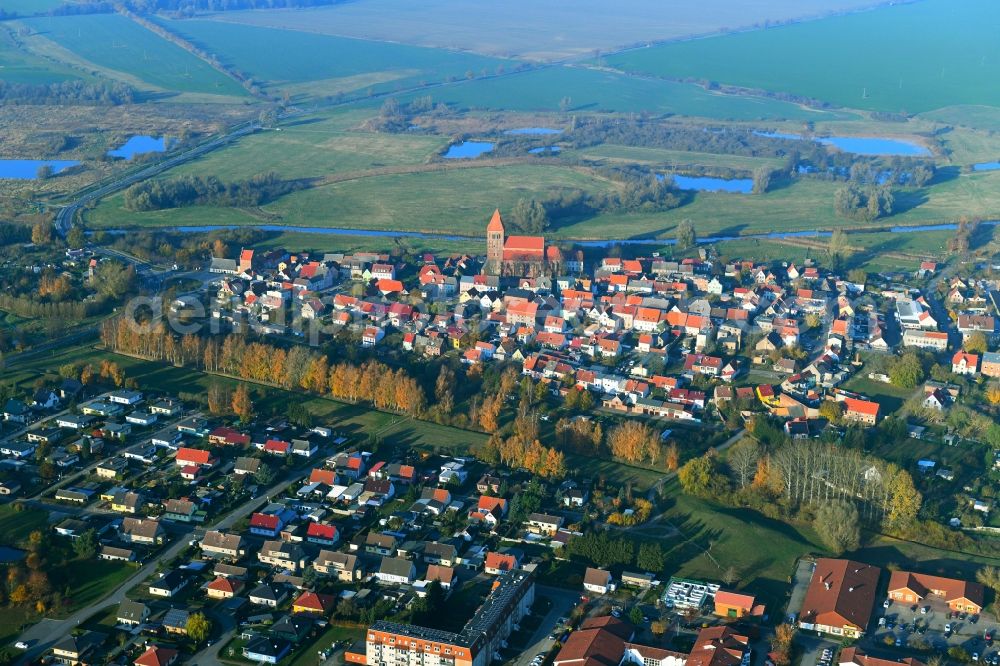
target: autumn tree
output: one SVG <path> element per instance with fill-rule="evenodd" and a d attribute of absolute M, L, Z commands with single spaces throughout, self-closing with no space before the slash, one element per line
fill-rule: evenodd
<path fill-rule="evenodd" d="M 36 245 L 45 246 L 51 243 L 53 236 L 53 228 L 51 224 L 44 222 L 39 222 L 33 226 L 31 233 L 31 241 Z"/>
<path fill-rule="evenodd" d="M 194 643 L 199 645 L 205 641 L 210 634 L 212 626 L 211 623 L 202 612 L 196 612 L 189 615 L 186 625 L 187 635 Z"/>
<path fill-rule="evenodd" d="M 493 433 L 497 431 L 499 427 L 499 423 L 498 419 L 503 403 L 501 396 L 497 395 L 484 398 L 479 410 L 479 423 L 484 432 Z"/>
<path fill-rule="evenodd" d="M 673 472 L 678 470 L 679 466 L 679 458 L 680 460 L 679 450 L 676 442 L 671 442 L 666 451 L 665 458 L 665 465 L 667 470 Z"/>
<path fill-rule="evenodd" d="M 922 496 L 915 486 L 909 473 L 894 466 L 889 466 L 886 473 L 888 477 L 888 487 L 890 495 L 884 522 L 884 526 L 887 531 L 904 532 L 915 522 L 922 502 Z"/>
<path fill-rule="evenodd" d="M 209 386 L 207 393 L 208 408 L 211 415 L 223 415 L 231 412 L 233 396 L 231 390 L 225 385 L 220 382 L 212 382 Z"/>
<path fill-rule="evenodd" d="M 983 332 L 977 331 L 969 335 L 966 339 L 963 344 L 964 349 L 970 353 L 983 354 L 988 351 L 988 345 L 986 337 Z"/>
<path fill-rule="evenodd" d="M 640 421 L 628 420 L 608 432 L 608 445 L 613 455 L 629 462 L 639 462 L 645 459 L 655 457 L 652 452 L 655 448 L 655 435 L 651 429 Z"/>
<path fill-rule="evenodd" d="M 820 504 L 817 509 L 813 525 L 817 533 L 825 544 L 834 555 L 839 555 L 847 551 L 856 550 L 860 545 L 860 517 L 856 504 L 848 500 L 834 500 Z"/>
<path fill-rule="evenodd" d="M 253 418 L 253 405 L 248 387 L 245 383 L 240 383 L 233 394 L 231 404 L 232 410 L 239 418 L 242 422 L 247 423 Z"/>
<path fill-rule="evenodd" d="M 716 483 L 716 464 L 713 457 L 707 454 L 690 460 L 678 470 L 678 479 L 682 489 L 687 494 L 699 496 L 709 496 Z"/>

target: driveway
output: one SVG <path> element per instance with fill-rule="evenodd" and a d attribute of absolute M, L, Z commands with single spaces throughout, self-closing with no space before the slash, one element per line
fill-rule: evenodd
<path fill-rule="evenodd" d="M 528 645 L 516 659 L 509 663 L 513 666 L 528 666 L 536 654 L 549 652 L 555 642 L 549 636 L 557 625 L 557 620 L 561 617 L 567 617 L 572 608 L 579 602 L 581 592 L 574 590 L 536 585 L 535 595 L 537 599 L 543 597 L 548 598 L 553 604 L 530 639 Z"/>
<path fill-rule="evenodd" d="M 800 559 L 797 563 L 792 585 L 793 585 L 791 595 L 786 609 L 785 620 L 792 616 L 798 617 L 816 564 L 812 560 Z"/>

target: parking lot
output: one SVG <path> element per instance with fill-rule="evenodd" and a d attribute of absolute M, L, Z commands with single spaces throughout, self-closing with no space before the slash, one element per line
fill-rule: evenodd
<path fill-rule="evenodd" d="M 953 647 L 962 647 L 971 655 L 978 657 L 981 662 L 1000 664 L 1000 645 L 995 644 L 997 625 L 994 620 L 973 615 L 953 613 L 942 600 L 925 600 L 921 605 L 891 602 L 887 608 L 883 605 L 877 608 L 878 624 L 865 640 L 874 648 L 892 647 L 918 649 L 930 648 L 943 653 Z M 985 640 L 988 634 L 991 640 Z"/>

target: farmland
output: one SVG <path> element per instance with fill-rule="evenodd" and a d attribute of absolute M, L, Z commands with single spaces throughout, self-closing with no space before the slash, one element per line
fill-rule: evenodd
<path fill-rule="evenodd" d="M 6 82 L 25 84 L 44 84 L 64 81 L 80 77 L 79 74 L 18 48 L 14 42 L 12 36 L 5 30 L 0 27 L 0 79 Z"/>
<path fill-rule="evenodd" d="M 590 55 L 594 49 L 607 50 L 631 44 L 679 38 L 782 20 L 807 18 L 878 4 L 876 0 L 707 0 L 697 3 L 663 3 L 652 0 L 628 0 L 612 3 L 596 0 L 541 2 L 518 0 L 501 4 L 477 3 L 474 8 L 461 0 L 435 0 L 415 4 L 406 0 L 375 0 L 361 3 L 343 3 L 333 7 L 291 12 L 229 12 L 215 16 L 223 20 L 433 47 L 455 48 L 480 53 L 548 60 Z"/>
<path fill-rule="evenodd" d="M 41 50 L 48 46 L 67 50 L 83 61 L 82 65 L 90 64 L 106 74 L 148 89 L 164 92 L 191 93 L 214 96 L 243 97 L 247 95 L 240 85 L 193 55 L 124 17 L 119 15 L 85 15 L 79 16 L 34 18 L 21 21 L 38 33 L 32 39 L 32 47 Z"/>
<path fill-rule="evenodd" d="M 679 79 L 696 79 L 803 96 L 846 107 L 891 112 L 921 112 L 954 105 L 1000 105 L 1000 90 L 988 83 L 1000 76 L 1000 46 L 995 37 L 995 27 L 1000 21 L 1000 6 L 989 0 L 973 0 L 957 3 L 946 0 L 929 0 L 811 22 L 642 49 L 607 57 L 608 64 L 627 71 Z"/>
<path fill-rule="evenodd" d="M 564 110 L 581 113 L 608 111 L 619 112 L 647 112 L 657 114 L 671 114 L 727 120 L 785 119 L 818 121 L 852 117 L 851 113 L 819 111 L 784 102 L 759 97 L 728 95 L 709 92 L 695 85 L 624 75 L 618 73 L 582 67 L 559 67 L 541 69 L 493 80 L 474 81 L 434 90 L 434 99 L 465 108 L 529 111 L 560 110 L 565 98 L 569 98 Z"/>
<path fill-rule="evenodd" d="M 517 64 L 498 59 L 463 53 L 284 30 L 202 20 L 171 21 L 159 18 L 159 23 L 212 53 L 216 53 L 228 65 L 272 86 L 294 93 L 312 92 L 316 95 L 331 95 L 362 90 L 378 92 L 463 77 L 468 73 L 492 73 L 500 66 L 512 67 Z"/>

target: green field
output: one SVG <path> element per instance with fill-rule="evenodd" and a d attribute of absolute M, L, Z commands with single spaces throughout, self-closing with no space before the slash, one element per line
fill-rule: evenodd
<path fill-rule="evenodd" d="M 246 93 L 240 85 L 198 58 L 124 17 L 116 14 L 34 18 L 22 21 L 47 39 L 99 68 L 120 73 L 125 81 L 138 81 L 157 90 L 206 94 L 237 97 L 245 97 Z"/>
<path fill-rule="evenodd" d="M 996 28 L 1000 23 L 1000 5 L 992 0 L 927 0 L 811 22 L 640 49 L 607 58 L 608 63 L 621 69 L 679 79 L 692 78 L 808 97 L 851 108 L 913 113 L 957 105 L 1000 106 L 1000 88 L 992 84 L 1000 77 L 1000 41 L 996 37 Z"/>
<path fill-rule="evenodd" d="M 11 36 L 5 29 L 0 28 L 0 80 L 11 83 L 30 84 L 44 84 L 55 83 L 81 77 L 81 75 L 59 65 L 18 48 Z"/>
<path fill-rule="evenodd" d="M 784 102 L 758 97 L 712 93 L 694 85 L 626 75 L 584 67 L 549 67 L 492 80 L 473 81 L 444 87 L 433 92 L 433 100 L 446 102 L 462 108 L 499 109 L 518 111 L 545 111 L 560 110 L 564 97 L 571 100 L 566 110 L 574 112 L 614 111 L 619 112 L 645 112 L 733 120 L 808 120 L 817 121 L 854 117 L 850 114 L 815 110 Z"/>
<path fill-rule="evenodd" d="M 1000 108 L 992 106 L 962 105 L 945 107 L 921 114 L 920 117 L 930 120 L 947 124 L 957 125 L 991 131 L 1000 131 Z"/>
<path fill-rule="evenodd" d="M 405 134 L 401 135 L 374 133 L 353 129 L 372 114 L 360 111 L 338 111 L 321 117 L 309 118 L 283 125 L 281 131 L 262 132 L 241 138 L 231 146 L 215 151 L 200 159 L 171 171 L 167 176 L 186 175 L 213 175 L 225 180 L 247 178 L 257 174 L 273 171 L 287 179 L 321 177 L 327 175 L 404 164 L 421 164 L 441 150 L 450 140 L 444 137 Z"/>
<path fill-rule="evenodd" d="M 17 512 L 11 504 L 0 506 L 0 533 L 4 544 L 15 546 L 26 540 L 32 531 L 39 530 L 46 530 L 48 513 L 42 510 L 26 508 Z"/>
<path fill-rule="evenodd" d="M 1 7 L 7 12 L 14 13 L 21 16 L 25 16 L 44 13 L 61 5 L 64 4 L 64 0 L 4 0 Z"/>
<path fill-rule="evenodd" d="M 761 596 L 767 602 L 770 611 L 776 612 L 788 589 L 788 577 L 793 574 L 796 559 L 810 553 L 821 553 L 825 550 L 812 530 L 793 526 L 766 517 L 754 511 L 727 507 L 683 494 L 674 480 L 667 486 L 672 505 L 667 514 L 667 521 L 681 532 L 685 540 L 677 539 L 678 544 L 670 553 L 669 569 L 673 575 L 712 581 L 720 581 L 729 566 L 734 568 L 740 581 L 736 587 Z"/>
<path fill-rule="evenodd" d="M 392 90 L 455 78 L 464 78 L 469 71 L 478 75 L 483 72 L 494 73 L 500 64 L 509 68 L 517 64 L 498 59 L 458 52 L 347 38 L 205 20 L 160 20 L 161 24 L 220 57 L 225 63 L 269 85 L 319 95 L 332 95 L 340 92 Z"/>
<path fill-rule="evenodd" d="M 543 196 L 560 187 L 574 187 L 597 193 L 615 186 L 609 182 L 565 165 L 512 165 L 378 176 L 340 182 L 295 192 L 265 206 L 267 220 L 238 209 L 191 207 L 135 214 L 123 208 L 121 195 L 111 196 L 85 216 L 93 228 L 272 224 L 296 226 L 418 231 L 480 236 L 487 216 L 496 206 L 508 211 L 519 198 Z M 548 237 L 580 240 L 587 239 L 670 238 L 680 220 L 693 219 L 701 236 L 740 235 L 778 231 L 852 230 L 865 225 L 836 215 L 832 204 L 839 183 L 802 178 L 761 196 L 724 193 L 699 193 L 687 204 L 671 211 L 648 213 L 604 214 L 555 227 L 547 232 Z M 896 192 L 898 214 L 869 226 L 878 227 L 954 222 L 963 215 L 990 220 L 1000 215 L 1000 171 L 966 174 L 924 189 Z M 870 239 L 869 243 L 884 243 L 880 251 L 892 250 L 898 243 L 918 243 L 930 251 L 941 247 L 942 235 L 905 240 L 896 238 Z"/>
<path fill-rule="evenodd" d="M 374 39 L 434 47 L 452 48 L 494 55 L 521 55 L 535 59 L 552 59 L 592 55 L 594 49 L 608 50 L 616 47 L 750 26 L 759 22 L 809 17 L 871 4 L 871 0 L 702 0 L 696 3 L 665 3 L 652 0 L 628 0 L 611 3 L 601 0 L 575 0 L 571 4 L 517 0 L 501 3 L 470 3 L 464 0 L 428 0 L 417 3 L 406 0 L 368 0 L 364 2 L 344 2 L 334 6 L 294 11 L 262 11 L 228 12 L 214 15 L 220 20 L 297 29 L 304 31 Z"/>
<path fill-rule="evenodd" d="M 692 166 L 714 167 L 751 170 L 759 166 L 781 167 L 784 160 L 777 158 L 756 157 L 653 148 L 607 144 L 602 144 L 577 151 L 565 151 L 563 155 L 568 157 L 577 154 L 588 159 L 601 159 L 613 162 L 681 167 Z"/>

